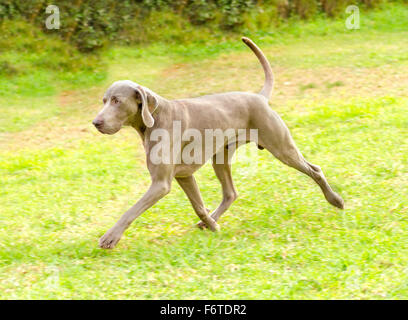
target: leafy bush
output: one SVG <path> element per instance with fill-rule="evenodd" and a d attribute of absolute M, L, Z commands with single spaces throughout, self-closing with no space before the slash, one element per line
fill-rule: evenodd
<path fill-rule="evenodd" d="M 169 37 L 166 37 L 166 29 L 171 28 L 180 28 L 180 32 L 189 31 L 195 26 L 205 26 L 215 31 L 220 30 L 239 31 L 248 21 L 263 24 L 296 16 L 307 20 L 320 12 L 330 16 L 334 16 L 340 13 L 347 4 L 360 4 L 370 8 L 386 0 L 267 0 L 263 1 L 247 0 L 131 0 L 116 1 L 112 0 L 78 1 L 74 3 L 69 0 L 61 0 L 54 2 L 60 8 L 61 27 L 58 31 L 54 30 L 46 30 L 44 22 L 47 16 L 45 9 L 49 3 L 43 0 L 0 0 L 0 20 L 21 18 L 42 27 L 47 33 L 54 33 L 63 39 L 72 43 L 81 51 L 85 52 L 94 50 L 112 41 L 136 42 L 145 42 L 158 39 L 161 34 L 160 40 L 173 41 L 176 32 L 169 32 Z M 151 29 L 157 30 L 159 34 L 152 34 Z M 166 27 L 166 20 L 170 20 L 170 26 Z M 168 12 L 158 16 L 157 12 Z"/>

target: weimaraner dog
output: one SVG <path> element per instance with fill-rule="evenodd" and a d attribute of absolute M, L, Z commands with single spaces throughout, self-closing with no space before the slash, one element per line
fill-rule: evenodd
<path fill-rule="evenodd" d="M 273 74 L 269 63 L 263 53 L 250 39 L 243 37 L 243 42 L 255 53 L 263 68 L 265 75 L 265 83 L 259 94 L 243 92 L 233 92 L 209 95 L 190 99 L 167 100 L 147 88 L 128 80 L 118 81 L 112 84 L 103 96 L 104 107 L 92 122 L 101 133 L 112 134 L 117 132 L 125 125 L 133 126 L 141 137 L 147 158 L 147 167 L 151 176 L 151 184 L 148 190 L 137 203 L 130 208 L 105 235 L 100 238 L 99 246 L 103 248 L 113 248 L 118 242 L 124 232 L 135 219 L 169 192 L 174 177 L 188 197 L 196 213 L 201 221 L 197 224 L 201 229 L 206 227 L 215 232 L 219 229 L 217 221 L 237 197 L 231 174 L 231 165 L 229 161 L 218 162 L 214 160 L 220 153 L 225 154 L 230 146 L 229 142 L 225 142 L 222 146 L 203 158 L 201 162 L 191 163 L 183 160 L 175 161 L 177 155 L 173 155 L 172 162 L 157 162 L 150 156 L 159 141 L 152 138 L 156 129 L 165 129 L 171 138 L 168 142 L 172 147 L 179 142 L 180 152 L 188 145 L 186 141 L 177 142 L 173 136 L 174 123 L 179 122 L 182 133 L 191 128 L 203 134 L 206 129 L 237 130 L 243 128 L 248 131 L 254 129 L 258 130 L 257 144 L 259 149 L 266 149 L 285 164 L 311 177 L 320 187 L 327 201 L 334 206 L 343 209 L 344 205 L 343 199 L 331 189 L 320 167 L 306 161 L 296 146 L 288 129 L 278 114 L 269 107 L 268 102 L 273 86 Z M 211 215 L 204 204 L 193 174 L 197 170 L 210 158 L 215 172 L 222 186 L 223 200 Z"/>

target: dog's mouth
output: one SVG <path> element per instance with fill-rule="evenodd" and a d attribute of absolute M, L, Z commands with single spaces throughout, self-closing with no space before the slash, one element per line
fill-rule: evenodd
<path fill-rule="evenodd" d="M 97 128 L 98 131 L 103 134 L 111 135 L 115 133 L 116 133 L 116 131 L 104 129 L 105 128 Z"/>
<path fill-rule="evenodd" d="M 119 131 L 121 129 L 119 128 L 117 129 L 104 126 L 102 127 L 96 127 L 96 128 L 99 132 L 103 134 L 112 135 Z"/>

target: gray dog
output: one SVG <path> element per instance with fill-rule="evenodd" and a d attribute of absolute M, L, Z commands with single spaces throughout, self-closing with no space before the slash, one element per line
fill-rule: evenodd
<path fill-rule="evenodd" d="M 206 129 L 237 130 L 243 128 L 248 131 L 255 129 L 259 132 L 256 143 L 260 149 L 266 149 L 286 165 L 290 166 L 311 177 L 320 187 L 327 201 L 337 207 L 343 209 L 344 205 L 343 199 L 331 189 L 320 167 L 306 161 L 296 146 L 287 127 L 277 113 L 267 105 L 273 86 L 273 74 L 269 63 L 260 49 L 250 39 L 243 37 L 243 41 L 257 56 L 265 73 L 265 83 L 259 94 L 240 92 L 233 92 L 210 95 L 189 99 L 167 100 L 148 89 L 128 80 L 114 82 L 102 98 L 104 106 L 92 123 L 102 134 L 113 134 L 117 132 L 125 125 L 133 126 L 141 137 L 146 154 L 147 167 L 151 176 L 151 184 L 148 190 L 138 202 L 130 208 L 106 234 L 100 238 L 99 245 L 103 248 L 113 248 L 118 242 L 124 232 L 135 219 L 169 192 L 174 177 L 188 197 L 196 213 L 201 221 L 197 224 L 201 228 L 207 227 L 214 232 L 219 229 L 217 221 L 237 197 L 231 174 L 231 166 L 229 160 L 220 163 L 214 160 L 218 155 L 227 153 L 231 144 L 226 141 L 222 146 L 203 158 L 200 163 L 187 163 L 183 160 L 166 163 L 158 163 L 152 160 L 151 153 L 159 141 L 150 137 L 156 129 L 165 129 L 172 138 L 175 121 L 179 122 L 183 133 L 188 129 L 194 129 L 203 134 Z M 222 186 L 223 198 L 220 204 L 211 215 L 204 204 L 193 174 L 211 157 L 214 171 Z M 176 142 L 173 137 L 169 142 L 172 147 L 178 142 L 181 151 L 187 146 L 187 141 Z M 247 142 L 251 141 L 248 133 Z"/>

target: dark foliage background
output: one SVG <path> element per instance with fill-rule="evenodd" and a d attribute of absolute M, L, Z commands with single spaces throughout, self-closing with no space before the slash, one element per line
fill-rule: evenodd
<path fill-rule="evenodd" d="M 121 1 L 115 0 L 95 0 L 91 1 L 75 0 L 62 0 L 51 3 L 60 7 L 61 27 L 58 33 L 59 37 L 75 45 L 80 51 L 89 52 L 101 47 L 108 42 L 142 43 L 162 39 L 179 41 L 181 36 L 179 33 L 172 33 L 172 29 L 185 29 L 187 25 L 231 32 L 241 31 L 251 25 L 259 28 L 272 23 L 278 24 L 292 18 L 309 19 L 317 15 L 335 16 L 344 11 L 345 6 L 351 4 L 367 7 L 375 7 L 386 0 L 267 0 L 263 1 L 247 0 L 128 0 Z M 21 0 L 8 1 L 0 0 L 0 19 L 3 21 L 11 19 L 23 19 L 40 26 L 44 28 L 45 9 L 51 2 L 43 0 L 35 0 L 31 1 Z M 168 37 L 163 36 L 167 31 Z"/>

